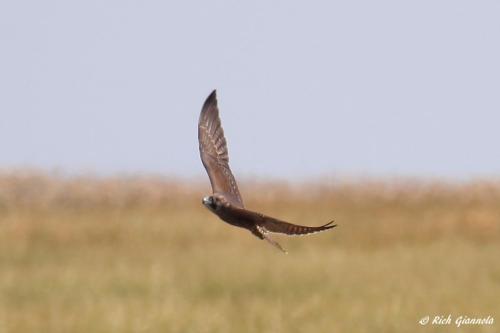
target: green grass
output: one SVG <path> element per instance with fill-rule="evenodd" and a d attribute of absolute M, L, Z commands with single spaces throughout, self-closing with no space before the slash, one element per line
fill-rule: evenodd
<path fill-rule="evenodd" d="M 327 188 L 316 185 L 305 185 L 299 189 L 275 184 L 264 199 L 247 194 L 247 206 L 295 222 L 318 225 L 334 216 L 339 226 L 333 232 L 294 238 L 276 237 L 291 254 L 284 255 L 246 231 L 226 225 L 201 206 L 199 186 L 185 186 L 157 180 L 61 180 L 38 176 L 34 178 L 9 175 L 0 179 L 0 293 L 0 332 L 362 332 L 499 332 L 499 324 L 479 326 L 419 326 L 418 320 L 427 315 L 485 317 L 489 315 L 500 321 L 500 188 L 496 183 L 457 185 L 362 184 Z M 254 185 L 247 185 L 243 193 L 254 193 Z"/>

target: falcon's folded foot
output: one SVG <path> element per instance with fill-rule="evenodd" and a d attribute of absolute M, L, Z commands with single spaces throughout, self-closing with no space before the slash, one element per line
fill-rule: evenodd
<path fill-rule="evenodd" d="M 268 236 L 268 232 L 266 229 L 257 225 L 253 228 L 248 229 L 256 236 L 260 239 L 266 240 L 269 243 L 281 251 L 286 254 L 288 254 L 288 252 L 277 242 Z"/>
<path fill-rule="evenodd" d="M 288 253 L 279 243 L 275 241 L 267 235 L 266 234 L 262 234 L 263 238 L 264 239 L 272 245 L 280 250 L 285 254 L 289 254 Z"/>

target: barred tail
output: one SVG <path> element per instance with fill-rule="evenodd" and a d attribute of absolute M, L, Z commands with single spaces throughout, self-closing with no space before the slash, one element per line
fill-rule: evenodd
<path fill-rule="evenodd" d="M 324 225 L 316 227 L 304 226 L 291 224 L 287 226 L 287 230 L 285 233 L 289 235 L 298 235 L 298 236 L 311 234 L 320 232 L 328 230 L 337 226 L 337 225 L 332 223 L 335 221 L 332 221 Z"/>
<path fill-rule="evenodd" d="M 333 224 L 334 220 L 324 225 L 316 227 L 297 225 L 275 219 L 267 216 L 263 216 L 263 219 L 260 221 L 259 226 L 268 232 L 281 233 L 293 236 L 294 235 L 304 235 L 311 234 L 328 230 L 337 226 L 336 224 Z"/>

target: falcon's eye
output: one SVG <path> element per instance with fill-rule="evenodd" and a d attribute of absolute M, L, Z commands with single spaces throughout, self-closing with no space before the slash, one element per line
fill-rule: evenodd
<path fill-rule="evenodd" d="M 214 209 L 215 209 L 217 205 L 216 202 L 217 201 L 214 197 L 210 197 L 209 205 Z"/>

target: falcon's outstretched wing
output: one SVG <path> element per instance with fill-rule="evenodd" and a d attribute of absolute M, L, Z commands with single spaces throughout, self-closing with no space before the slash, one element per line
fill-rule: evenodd
<path fill-rule="evenodd" d="M 226 217 L 229 217 L 228 222 L 237 225 L 246 227 L 256 236 L 269 242 L 269 243 L 285 253 L 287 252 L 280 244 L 269 237 L 268 233 L 282 233 L 290 236 L 299 235 L 305 235 L 328 230 L 336 226 L 332 221 L 324 225 L 316 227 L 297 225 L 286 222 L 252 211 L 246 209 L 229 206 L 230 207 L 224 207 Z"/>
<path fill-rule="evenodd" d="M 279 220 L 269 216 L 242 208 L 229 207 L 227 208 L 227 213 L 235 223 L 237 222 L 254 225 L 257 227 L 258 231 L 264 234 L 269 232 L 272 233 L 281 233 L 292 236 L 297 235 L 305 235 L 324 231 L 336 227 L 336 224 L 333 224 L 334 220 L 324 225 L 315 227 L 298 225 Z"/>
<path fill-rule="evenodd" d="M 199 118 L 198 129 L 199 150 L 201 159 L 210 179 L 213 193 L 223 194 L 234 206 L 242 208 L 243 204 L 236 182 L 229 166 L 229 161 L 227 145 L 219 115 L 215 89 L 208 97 L 204 104 Z"/>
<path fill-rule="evenodd" d="M 277 233 L 281 233 L 292 236 L 297 235 L 305 235 L 320 232 L 336 227 L 336 224 L 333 224 L 333 221 L 330 222 L 321 226 L 313 227 L 307 226 L 297 225 L 279 220 L 268 216 L 262 215 L 260 221 L 261 222 L 256 224 L 263 229 L 268 232 Z"/>

